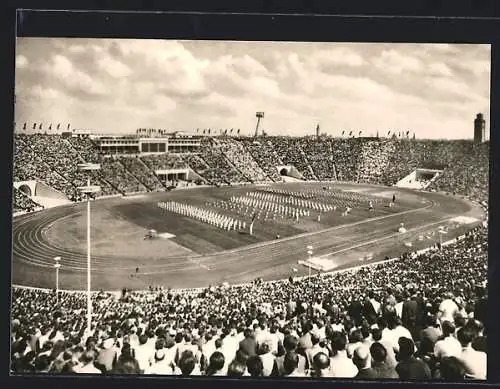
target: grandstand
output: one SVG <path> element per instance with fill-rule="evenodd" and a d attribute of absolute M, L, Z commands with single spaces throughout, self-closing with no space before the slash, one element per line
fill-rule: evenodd
<path fill-rule="evenodd" d="M 181 375 L 318 376 L 362 379 L 363 352 L 374 355 L 378 344 L 383 350 L 385 365 L 371 364 L 371 378 L 454 379 L 447 374 L 456 366 L 462 369 L 461 378 L 486 379 L 485 331 L 488 242 L 487 219 L 489 142 L 371 138 L 289 137 L 169 137 L 164 134 L 153 139 L 125 138 L 119 149 L 104 137 L 14 134 L 13 208 L 14 222 L 11 372 L 172 374 Z M 77 169 L 80 162 L 100 163 L 101 169 L 91 174 L 90 181 L 102 188 L 93 206 L 93 314 L 90 333 L 82 316 L 86 310 L 85 284 L 86 244 L 81 226 L 84 209 L 78 188 L 87 185 L 87 176 Z M 58 194 L 77 204 L 37 203 L 36 196 L 19 183 L 40 184 L 55 191 L 44 190 L 42 198 Z M 305 251 L 311 245 L 313 258 L 331 263 L 328 272 L 312 272 Z M 424 182 L 421 192 L 398 187 L 394 185 L 412 174 Z M 54 256 L 61 256 L 61 293 L 54 292 Z M 298 171 L 295 184 L 283 184 L 284 165 Z M 175 213 L 161 210 L 157 204 L 167 200 L 179 205 Z M 143 232 L 155 230 L 164 238 L 143 240 Z M 443 342 L 454 342 L 455 354 L 441 351 Z M 478 363 L 471 364 L 462 348 L 475 353 Z M 409 231 L 399 235 L 396 229 L 401 221 Z M 421 370 L 407 367 L 419 363 Z M 342 363 L 349 370 L 336 369 Z"/>

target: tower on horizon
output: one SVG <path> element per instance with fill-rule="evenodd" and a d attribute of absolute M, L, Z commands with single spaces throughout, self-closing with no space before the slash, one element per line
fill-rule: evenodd
<path fill-rule="evenodd" d="M 474 121 L 474 144 L 479 144 L 485 141 L 485 121 L 482 113 L 478 113 Z"/>
<path fill-rule="evenodd" d="M 321 125 L 317 124 L 316 131 L 316 137 L 319 138 L 320 136 L 320 126 Z"/>
<path fill-rule="evenodd" d="M 254 137 L 257 137 L 258 135 L 258 133 L 260 122 L 261 119 L 264 118 L 264 112 L 259 112 L 261 111 L 257 112 L 256 111 L 257 123 L 255 131 Z"/>

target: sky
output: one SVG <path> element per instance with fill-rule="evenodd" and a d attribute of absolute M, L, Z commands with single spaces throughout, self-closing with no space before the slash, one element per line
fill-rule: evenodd
<path fill-rule="evenodd" d="M 34 123 L 43 123 L 44 130 L 51 123 L 71 124 L 71 128 L 91 130 L 96 133 L 134 133 L 137 128 L 161 128 L 195 133 L 197 128 L 227 129 L 240 128 L 242 134 L 252 135 L 255 130 L 257 110 L 266 113 L 260 126 L 270 135 L 301 136 L 314 133 L 319 123 L 321 133 L 340 137 L 342 130 L 363 131 L 363 135 L 386 135 L 387 131 L 397 129 L 409 130 L 419 138 L 472 138 L 474 116 L 481 111 L 485 115 L 487 134 L 489 130 L 491 45 L 435 44 L 252 42 L 100 39 L 52 38 L 18 38 L 16 51 L 16 131 L 21 131 L 25 121 L 30 132 Z"/>

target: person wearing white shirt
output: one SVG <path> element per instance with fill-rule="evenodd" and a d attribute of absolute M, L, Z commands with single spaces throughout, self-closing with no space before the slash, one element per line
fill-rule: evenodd
<path fill-rule="evenodd" d="M 441 323 L 448 321 L 453 322 L 455 315 L 459 312 L 459 308 L 453 300 L 453 295 L 450 293 L 446 293 L 443 300 L 439 306 L 438 319 Z"/>
<path fill-rule="evenodd" d="M 454 337 L 455 329 L 454 324 L 448 321 L 444 321 L 442 324 L 442 329 L 443 335 L 442 339 L 437 341 L 434 347 L 434 354 L 436 358 L 441 359 L 445 357 L 454 357 L 459 358 L 462 351 L 462 347 L 459 341 Z"/>
<path fill-rule="evenodd" d="M 172 375 L 174 372 L 174 368 L 173 359 L 171 360 L 166 359 L 166 355 L 164 350 L 157 350 L 154 357 L 155 361 L 152 365 L 145 370 L 144 374 L 153 375 Z"/>
<path fill-rule="evenodd" d="M 84 353 L 80 359 L 81 363 L 80 365 L 75 367 L 74 370 L 75 373 L 88 374 L 102 374 L 101 370 L 97 369 L 94 364 L 94 360 L 95 356 L 93 351 L 88 351 Z"/>
<path fill-rule="evenodd" d="M 263 343 L 260 347 L 261 352 L 260 359 L 262 360 L 263 370 L 263 376 L 268 377 L 269 375 L 270 377 L 273 370 L 275 360 L 275 356 L 271 353 L 271 349 L 269 344 L 267 343 Z"/>
<path fill-rule="evenodd" d="M 141 335 L 139 339 L 139 346 L 135 350 L 135 357 L 139 365 L 140 371 L 144 371 L 151 366 L 154 356 L 151 349 L 147 344 L 147 339 L 148 339 L 146 335 Z"/>
<path fill-rule="evenodd" d="M 358 370 L 351 359 L 348 357 L 346 349 L 347 339 L 345 335 L 339 334 L 333 339 L 332 344 L 332 348 L 335 354 L 331 359 L 330 368 L 332 377 L 343 378 L 352 378 L 356 376 L 358 372 Z"/>
<path fill-rule="evenodd" d="M 462 348 L 458 358 L 463 364 L 465 368 L 467 378 L 478 380 L 486 380 L 487 376 L 487 355 L 485 352 L 477 351 L 472 348 L 472 343 L 475 337 L 475 330 L 469 327 L 463 327 L 458 332 L 457 336 Z"/>

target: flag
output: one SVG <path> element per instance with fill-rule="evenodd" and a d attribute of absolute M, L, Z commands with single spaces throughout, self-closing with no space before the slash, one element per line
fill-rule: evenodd
<path fill-rule="evenodd" d="M 342 136 L 344 136 L 345 132 L 345 130 L 342 131 Z"/>
<path fill-rule="evenodd" d="M 389 136 L 391 131 L 390 132 L 389 130 L 387 135 Z"/>
<path fill-rule="evenodd" d="M 237 134 L 240 134 L 240 129 L 238 129 L 237 132 Z"/>
<path fill-rule="evenodd" d="M 211 129 L 208 129 L 208 134 L 210 134 L 211 133 Z"/>
<path fill-rule="evenodd" d="M 39 128 L 41 131 L 42 127 L 42 123 L 40 123 Z"/>
<path fill-rule="evenodd" d="M 69 131 L 70 127 L 70 124 L 68 123 L 67 128 Z"/>
<path fill-rule="evenodd" d="M 49 130 L 52 130 L 52 122 L 49 126 Z"/>
<path fill-rule="evenodd" d="M 353 131 L 350 131 L 349 136 L 352 136 Z"/>
<path fill-rule="evenodd" d="M 406 133 L 407 138 L 408 137 L 410 132 L 409 129 Z"/>
<path fill-rule="evenodd" d="M 231 128 L 230 131 L 230 133 L 233 133 L 233 128 Z"/>
<path fill-rule="evenodd" d="M 36 129 L 36 123 L 33 124 L 33 129 Z"/>
<path fill-rule="evenodd" d="M 204 129 L 203 132 L 204 135 L 206 133 L 206 129 Z"/>
<path fill-rule="evenodd" d="M 227 129 L 225 129 L 224 134 L 227 134 Z"/>
<path fill-rule="evenodd" d="M 197 133 L 199 133 L 199 128 L 197 128 Z"/>
<path fill-rule="evenodd" d="M 60 128 L 60 122 L 57 126 L 58 131 Z"/>
<path fill-rule="evenodd" d="M 357 136 L 360 136 L 362 132 L 363 131 L 359 131 L 359 135 Z"/>
<path fill-rule="evenodd" d="M 27 124 L 25 121 L 23 128 L 23 130 L 26 130 L 26 126 Z"/>

